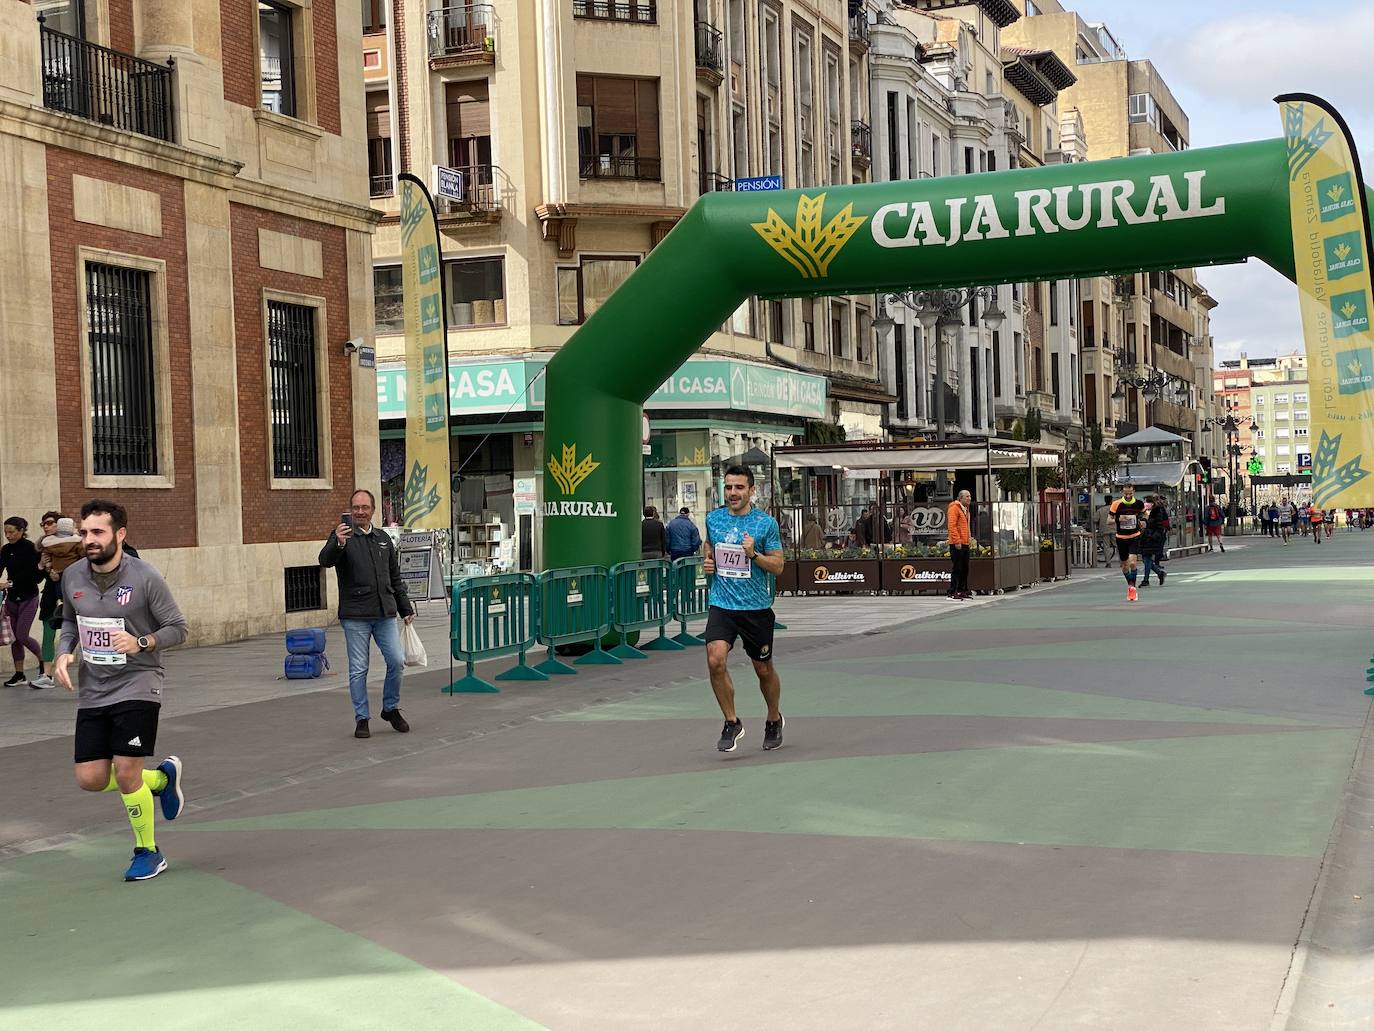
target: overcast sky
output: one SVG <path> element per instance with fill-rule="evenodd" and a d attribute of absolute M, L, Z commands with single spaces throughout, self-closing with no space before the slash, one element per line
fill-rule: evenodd
<path fill-rule="evenodd" d="M 1369 56 L 1374 42 L 1374 0 L 1353 0 L 1320 6 L 1308 0 L 1147 0 L 1065 0 L 1087 22 L 1105 22 L 1132 59 L 1151 59 L 1190 118 L 1190 145 L 1195 148 L 1282 136 L 1279 108 L 1271 99 L 1283 92 L 1309 92 L 1328 100 L 1347 120 L 1359 150 L 1366 180 L 1374 179 L 1374 73 Z M 1221 304 L 1211 315 L 1218 361 L 1237 357 L 1242 350 L 1254 357 L 1288 353 L 1302 345 L 1296 288 L 1262 264 L 1253 260 L 1247 264 L 1199 270 L 1200 279 Z"/>

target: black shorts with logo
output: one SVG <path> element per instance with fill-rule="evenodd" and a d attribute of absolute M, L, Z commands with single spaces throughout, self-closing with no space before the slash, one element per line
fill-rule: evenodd
<path fill-rule="evenodd" d="M 705 634 L 705 641 L 726 641 L 732 649 L 737 638 L 742 638 L 746 654 L 755 661 L 770 661 L 773 657 L 773 643 L 776 618 L 772 608 L 757 610 L 736 610 L 710 606 Z"/>
<path fill-rule="evenodd" d="M 115 756 L 144 757 L 154 754 L 160 708 L 158 702 L 135 700 L 78 710 L 75 734 L 75 763 L 109 759 Z"/>
<path fill-rule="evenodd" d="M 1141 536 L 1139 535 L 1129 538 L 1117 538 L 1118 553 L 1121 561 L 1127 561 L 1133 555 L 1138 556 L 1142 554 L 1141 547 Z"/>

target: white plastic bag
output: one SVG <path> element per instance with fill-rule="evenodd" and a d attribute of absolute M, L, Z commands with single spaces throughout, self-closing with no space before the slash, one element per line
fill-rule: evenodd
<path fill-rule="evenodd" d="M 427 654 L 419 635 L 413 624 L 408 624 L 398 617 L 402 639 L 404 655 L 404 666 L 409 667 L 426 667 L 428 663 Z"/>

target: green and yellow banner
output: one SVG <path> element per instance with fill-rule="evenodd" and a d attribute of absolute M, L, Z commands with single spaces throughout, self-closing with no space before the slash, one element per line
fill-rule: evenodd
<path fill-rule="evenodd" d="M 1362 463 L 1368 458 L 1374 463 L 1374 336 L 1370 322 L 1372 286 L 1370 224 L 1357 153 L 1344 120 L 1323 100 L 1307 94 L 1280 95 L 1287 150 L 1291 229 L 1306 345 L 1314 447 L 1312 459 L 1313 503 L 1322 508 L 1374 506 L 1374 485 Z"/>
<path fill-rule="evenodd" d="M 422 181 L 410 174 L 398 176 L 401 206 L 404 318 L 406 346 L 406 475 L 401 517 L 404 526 L 419 529 L 444 529 L 450 526 L 450 443 L 446 345 L 441 256 L 437 222 L 432 200 Z"/>

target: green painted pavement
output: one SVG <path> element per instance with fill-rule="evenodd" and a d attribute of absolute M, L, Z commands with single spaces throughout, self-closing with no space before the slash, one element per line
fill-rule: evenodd
<path fill-rule="evenodd" d="M 971 716 L 980 717 L 1090 719 L 1186 723 L 1229 723 L 1251 725 L 1312 726 L 1304 721 L 1238 712 L 1001 683 L 926 679 L 904 671 L 889 675 L 852 673 L 847 660 L 836 663 L 837 670 L 780 668 L 787 714 L 793 717 Z M 554 721 L 583 722 L 663 720 L 702 720 L 713 701 L 709 684 L 705 679 L 660 690 L 650 695 L 550 717 Z M 742 699 L 753 690 L 751 681 L 743 676 L 735 688 Z M 895 664 L 920 661 L 891 656 L 884 661 Z"/>
<path fill-rule="evenodd" d="M 119 880 L 128 861 L 127 835 L 19 858 L 0 867 L 0 897 L 5 901 L 0 953 L 4 989 L 0 996 L 0 1027 L 61 1031 L 100 1027 L 208 1028 L 301 1029 L 325 1026 L 348 1030 L 460 1026 L 465 1031 L 527 1031 L 541 1027 L 456 983 L 376 944 L 183 863 L 147 884 L 124 884 Z"/>
<path fill-rule="evenodd" d="M 709 771 L 401 801 L 193 825 L 188 831 L 455 829 L 663 829 L 1012 842 L 1219 853 L 1316 857 L 1324 850 L 1357 737 L 1356 731 L 1330 730 L 1259 736 L 1248 735 L 1029 748 L 1022 747 L 794 762 L 726 763 Z"/>
<path fill-rule="evenodd" d="M 1347 627 L 1284 633 L 1262 630 L 1201 637 L 1193 636 L 1162 637 L 1148 644 L 1161 660 L 1212 662 L 1232 656 L 1258 666 L 1284 663 L 1350 669 L 1361 661 L 1372 639 L 1368 629 Z M 1116 646 L 1143 647 L 1140 633 L 1119 636 L 1097 635 L 1093 639 L 998 646 L 987 644 L 953 648 L 925 647 L 911 661 L 1056 660 L 1079 658 L 1101 658 Z M 900 660 L 890 655 L 845 660 L 849 666 L 887 666 Z"/>

